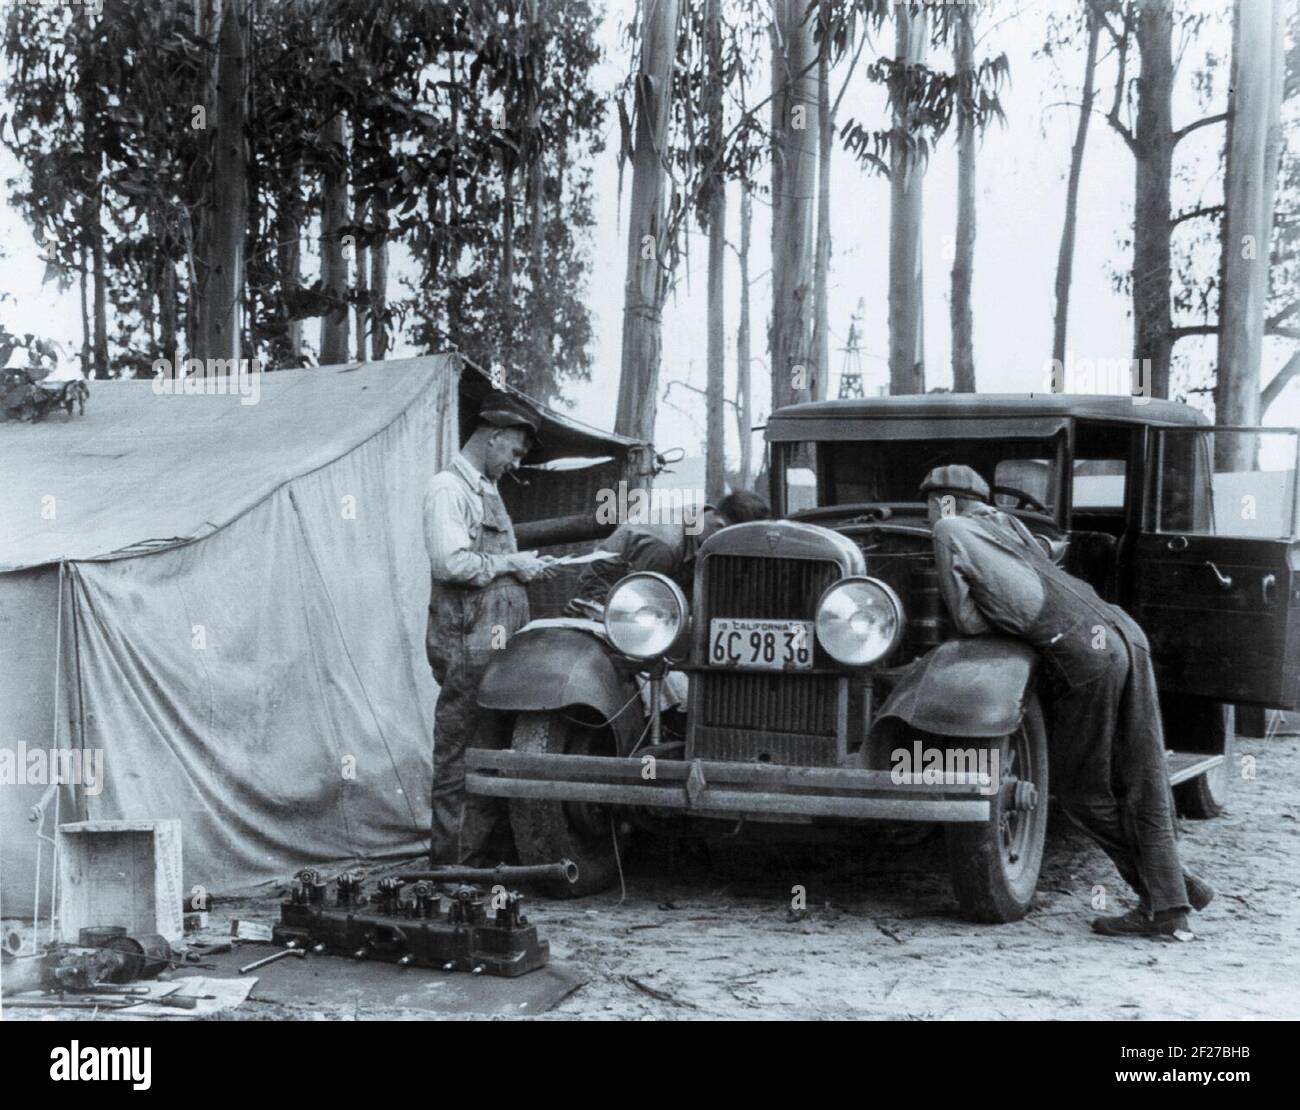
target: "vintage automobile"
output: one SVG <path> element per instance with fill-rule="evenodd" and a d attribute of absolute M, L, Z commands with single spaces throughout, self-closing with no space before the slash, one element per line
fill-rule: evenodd
<path fill-rule="evenodd" d="M 480 703 L 514 716 L 512 747 L 470 753 L 468 790 L 508 799 L 519 852 L 525 863 L 573 857 L 583 873 L 569 893 L 589 893 L 613 882 L 620 838 L 631 828 L 678 836 L 776 827 L 817 833 L 830 824 L 898 822 L 943 826 L 954 893 L 965 916 L 998 923 L 1023 916 L 1035 891 L 1043 852 L 1051 776 L 1042 699 L 1047 695 L 1035 651 L 1010 637 L 955 635 L 940 597 L 920 481 L 935 466 L 964 462 L 985 476 L 997 504 L 1021 519 L 1057 561 L 1131 612 L 1149 635 L 1160 681 L 1171 783 L 1182 815 L 1207 819 L 1220 813 L 1231 776 L 1235 705 L 1295 708 L 1300 667 L 1300 557 L 1295 536 L 1296 430 L 1216 427 L 1189 406 L 1169 401 L 1049 394 L 1011 396 L 942 394 L 806 403 L 777 410 L 766 427 L 774 520 L 733 526 L 712 535 L 696 553 L 692 599 L 664 576 L 641 573 L 622 579 L 610 594 L 602 622 L 543 620 L 519 632 L 485 675 Z M 690 682 L 685 715 L 659 712 L 664 675 L 684 671 Z"/>

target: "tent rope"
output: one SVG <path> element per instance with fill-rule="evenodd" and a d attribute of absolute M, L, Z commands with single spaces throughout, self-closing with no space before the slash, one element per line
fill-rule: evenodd
<path fill-rule="evenodd" d="M 65 562 L 59 561 L 59 567 L 54 666 L 52 740 L 51 746 L 56 768 L 60 766 L 57 757 L 59 743 L 62 618 L 66 568 Z M 61 802 L 62 790 L 56 788 L 54 794 L 54 845 L 51 855 L 49 939 L 52 943 L 55 938 L 55 925 L 57 916 L 57 890 L 59 853 L 58 834 L 61 818 Z M 38 859 L 37 887 L 36 902 L 34 906 L 34 915 L 39 917 L 39 863 Z"/>

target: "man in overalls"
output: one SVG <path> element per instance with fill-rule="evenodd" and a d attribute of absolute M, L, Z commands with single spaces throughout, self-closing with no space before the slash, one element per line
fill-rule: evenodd
<path fill-rule="evenodd" d="M 484 399 L 474 431 L 453 463 L 430 480 L 424 500 L 424 533 L 432 571 L 432 586 L 426 635 L 426 655 L 440 689 L 434 720 L 431 857 L 433 864 L 496 864 L 509 847 L 503 806 L 495 799 L 466 795 L 464 758 L 467 747 L 502 747 L 504 742 L 498 716 L 477 706 L 477 689 L 490 659 L 530 617 L 524 582 L 549 574 L 550 558 L 517 551 L 513 528 L 496 486 L 499 479 L 518 466 L 531 447 L 540 421 L 520 400 L 495 390 Z"/>
<path fill-rule="evenodd" d="M 1179 859 L 1158 696 L 1147 637 L 1127 612 L 1102 600 L 1090 585 L 1058 568 L 1020 520 L 991 506 L 989 484 L 968 465 L 936 467 L 920 487 L 927 496 L 940 589 L 957 629 L 966 635 L 998 630 L 1034 645 L 1049 668 L 1053 689 L 1049 744 L 1054 793 L 1066 812 L 1098 842 L 1139 897 L 1139 907 L 1125 914 L 1095 919 L 1093 929 L 1107 936 L 1165 936 L 1187 931 L 1187 909 L 1202 909 L 1214 895 L 1208 884 L 1184 871 Z"/>

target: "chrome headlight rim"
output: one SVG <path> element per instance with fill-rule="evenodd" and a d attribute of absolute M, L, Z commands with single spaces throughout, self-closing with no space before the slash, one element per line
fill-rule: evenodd
<path fill-rule="evenodd" d="M 814 610 L 814 629 L 818 645 L 840 666 L 863 668 L 873 666 L 890 656 L 898 648 L 905 632 L 905 614 L 903 604 L 896 591 L 881 579 L 866 575 L 853 575 L 837 580 L 824 590 Z M 893 617 L 893 631 L 884 648 L 869 659 L 846 659 L 839 657 L 824 638 L 822 632 L 823 609 L 828 599 L 835 593 L 853 585 L 865 585 L 879 591 L 890 607 Z"/>
<path fill-rule="evenodd" d="M 637 571 L 623 577 L 611 589 L 606 602 L 602 622 L 607 640 L 614 649 L 627 658 L 640 662 L 650 662 L 669 657 L 675 648 L 684 643 L 689 625 L 689 606 L 681 587 L 670 578 L 657 572 Z M 677 620 L 674 632 L 667 645 L 660 649 L 650 652 L 633 651 L 620 644 L 610 624 L 611 605 L 617 593 L 629 584 L 640 581 L 651 581 L 666 590 L 675 608 Z"/>

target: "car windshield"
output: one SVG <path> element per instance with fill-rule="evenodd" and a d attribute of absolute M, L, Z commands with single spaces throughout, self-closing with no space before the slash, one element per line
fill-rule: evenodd
<path fill-rule="evenodd" d="M 996 492 L 995 501 L 1001 507 L 1043 509 L 1054 516 L 1059 491 L 1057 442 L 1041 439 L 1025 440 L 897 440 L 866 442 L 840 441 L 790 445 L 785 474 L 786 508 L 790 512 L 842 504 L 920 502 L 919 485 L 934 467 L 961 463 L 973 467 L 991 486 L 1002 487 L 1008 492 Z"/>

